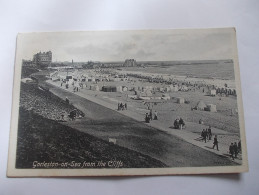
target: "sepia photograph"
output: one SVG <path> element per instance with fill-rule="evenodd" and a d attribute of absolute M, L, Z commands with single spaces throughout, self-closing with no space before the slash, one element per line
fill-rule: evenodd
<path fill-rule="evenodd" d="M 107 176 L 158 175 L 193 174 L 238 173 L 248 171 L 248 164 L 238 57 L 235 28 L 208 29 L 150 30 L 112 31 L 56 32 L 21 33 L 17 35 L 10 138 L 7 177 Z"/>

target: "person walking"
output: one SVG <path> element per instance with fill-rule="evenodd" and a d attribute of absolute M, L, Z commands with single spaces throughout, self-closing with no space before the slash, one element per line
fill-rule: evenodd
<path fill-rule="evenodd" d="M 209 139 L 208 130 L 206 129 L 205 128 L 205 133 L 206 137 L 205 137 L 208 141 Z"/>
<path fill-rule="evenodd" d="M 183 119 L 181 117 L 179 121 L 180 128 L 182 131 L 182 127 L 183 128 L 185 124 Z"/>
<path fill-rule="evenodd" d="M 204 134 L 203 132 L 204 138 L 205 144 L 207 140 L 207 131 L 204 129 L 203 128 Z"/>
<path fill-rule="evenodd" d="M 206 140 L 205 130 L 203 129 L 201 133 L 202 140 L 204 140 L 206 144 Z"/>
<path fill-rule="evenodd" d="M 68 105 L 69 104 L 69 100 L 66 96 L 65 101 Z"/>
<path fill-rule="evenodd" d="M 238 147 L 236 141 L 233 146 L 235 158 L 237 158 L 238 151 Z"/>
<path fill-rule="evenodd" d="M 149 116 L 150 120 L 154 120 L 153 119 L 152 109 L 150 109 L 150 111 Z"/>
<path fill-rule="evenodd" d="M 213 150 L 216 145 L 218 151 L 219 151 L 218 146 L 218 142 L 217 135 L 215 135 L 213 145 Z"/>
<path fill-rule="evenodd" d="M 211 126 L 209 126 L 208 131 L 209 140 L 211 140 L 212 135 Z"/>
<path fill-rule="evenodd" d="M 147 112 L 145 116 L 145 121 L 146 123 L 150 123 L 150 121 L 149 114 Z"/>
<path fill-rule="evenodd" d="M 154 120 L 158 120 L 158 114 L 156 110 L 154 113 Z"/>
<path fill-rule="evenodd" d="M 179 129 L 179 119 L 177 119 L 179 118 L 175 119 L 174 123 L 174 127 L 175 129 Z"/>
<path fill-rule="evenodd" d="M 127 103 L 124 104 L 125 110 L 127 110 Z"/>
<path fill-rule="evenodd" d="M 232 142 L 231 145 L 229 147 L 229 152 L 233 160 L 234 160 L 234 146 Z"/>
<path fill-rule="evenodd" d="M 242 150 L 241 147 L 241 139 L 238 143 L 238 151 L 240 154 Z"/>

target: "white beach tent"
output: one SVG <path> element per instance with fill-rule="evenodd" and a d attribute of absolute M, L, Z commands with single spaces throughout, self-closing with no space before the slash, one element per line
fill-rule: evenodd
<path fill-rule="evenodd" d="M 204 110 L 207 106 L 201 99 L 197 104 L 196 109 L 199 110 Z"/>
<path fill-rule="evenodd" d="M 209 92 L 209 95 L 212 96 L 216 96 L 216 90 L 215 89 L 211 89 Z"/>
<path fill-rule="evenodd" d="M 149 97 L 153 95 L 151 91 L 152 90 L 147 90 L 144 92 L 145 96 L 149 96 Z"/>
<path fill-rule="evenodd" d="M 95 91 L 99 91 L 99 86 L 97 85 L 90 85 L 90 90 Z"/>
<path fill-rule="evenodd" d="M 162 94 L 162 98 L 160 99 L 166 100 L 170 100 L 170 98 L 169 94 Z M 184 102 L 183 101 L 183 103 L 184 103 Z"/>
<path fill-rule="evenodd" d="M 207 105 L 208 111 L 213 112 L 217 112 L 216 105 L 212 104 L 209 104 Z"/>
<path fill-rule="evenodd" d="M 122 92 L 122 86 L 116 86 L 116 91 L 118 92 Z"/>
<path fill-rule="evenodd" d="M 128 91 L 128 87 L 124 86 L 122 87 L 122 91 Z"/>
<path fill-rule="evenodd" d="M 170 87 L 172 92 L 175 92 L 179 90 L 177 85 L 171 85 Z"/>
<path fill-rule="evenodd" d="M 182 104 L 185 102 L 184 98 L 180 97 L 175 98 L 177 99 L 177 103 Z"/>

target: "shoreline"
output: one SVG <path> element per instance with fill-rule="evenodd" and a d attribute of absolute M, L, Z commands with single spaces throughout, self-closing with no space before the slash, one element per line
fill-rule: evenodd
<path fill-rule="evenodd" d="M 218 87 L 225 88 L 225 84 L 227 84 L 228 87 L 226 88 L 232 89 L 236 89 L 235 80 L 230 80 L 215 78 L 205 78 L 195 77 L 185 76 L 160 73 L 149 73 L 140 71 L 126 70 L 116 70 L 116 72 L 120 72 L 124 74 L 130 73 L 133 74 L 137 74 L 146 76 L 150 76 L 156 78 L 156 77 L 159 78 L 169 79 L 167 80 L 172 79 L 176 81 L 190 82 L 194 84 L 202 84 L 213 85 Z"/>

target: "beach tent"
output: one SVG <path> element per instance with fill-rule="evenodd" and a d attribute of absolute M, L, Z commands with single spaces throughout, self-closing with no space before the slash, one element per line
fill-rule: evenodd
<path fill-rule="evenodd" d="M 122 92 L 122 86 L 116 86 L 116 91 L 118 92 Z"/>
<path fill-rule="evenodd" d="M 97 85 L 90 85 L 90 90 L 97 91 L 99 91 L 99 86 Z"/>
<path fill-rule="evenodd" d="M 117 87 L 115 86 L 103 86 L 102 89 L 102 91 L 107 92 L 116 92 L 117 91 Z"/>
<path fill-rule="evenodd" d="M 209 95 L 212 96 L 216 96 L 216 90 L 215 89 L 211 89 L 209 92 Z"/>
<path fill-rule="evenodd" d="M 170 88 L 172 92 L 175 92 L 179 90 L 177 85 L 171 85 Z"/>
<path fill-rule="evenodd" d="M 184 85 L 181 86 L 181 91 L 188 91 L 188 87 Z"/>
<path fill-rule="evenodd" d="M 176 97 L 177 103 L 182 104 L 185 102 L 184 98 L 180 97 L 177 97 L 177 99 Z"/>
<path fill-rule="evenodd" d="M 71 75 L 67 75 L 66 78 L 68 80 L 70 80 L 74 77 Z"/>
<path fill-rule="evenodd" d="M 144 92 L 148 90 L 152 90 L 154 88 L 151 86 L 144 86 L 144 88 L 143 86 L 141 90 Z"/>
<path fill-rule="evenodd" d="M 162 87 L 160 87 L 159 91 L 162 92 L 164 92 L 164 88 Z"/>
<path fill-rule="evenodd" d="M 151 90 L 147 90 L 144 92 L 145 96 L 152 96 L 152 94 Z"/>
<path fill-rule="evenodd" d="M 170 98 L 169 94 L 162 94 L 162 98 L 160 99 L 169 100 L 170 100 Z"/>
<path fill-rule="evenodd" d="M 198 102 L 196 108 L 198 110 L 203 110 L 207 107 L 205 103 L 201 100 L 201 101 Z"/>
<path fill-rule="evenodd" d="M 168 87 L 163 88 L 165 89 L 165 92 L 170 92 L 171 90 L 171 88 L 167 86 Z"/>
<path fill-rule="evenodd" d="M 216 105 L 212 104 L 208 104 L 207 107 L 208 111 L 213 112 L 217 112 Z"/>
<path fill-rule="evenodd" d="M 128 87 L 124 86 L 122 87 L 122 91 L 128 91 Z"/>

